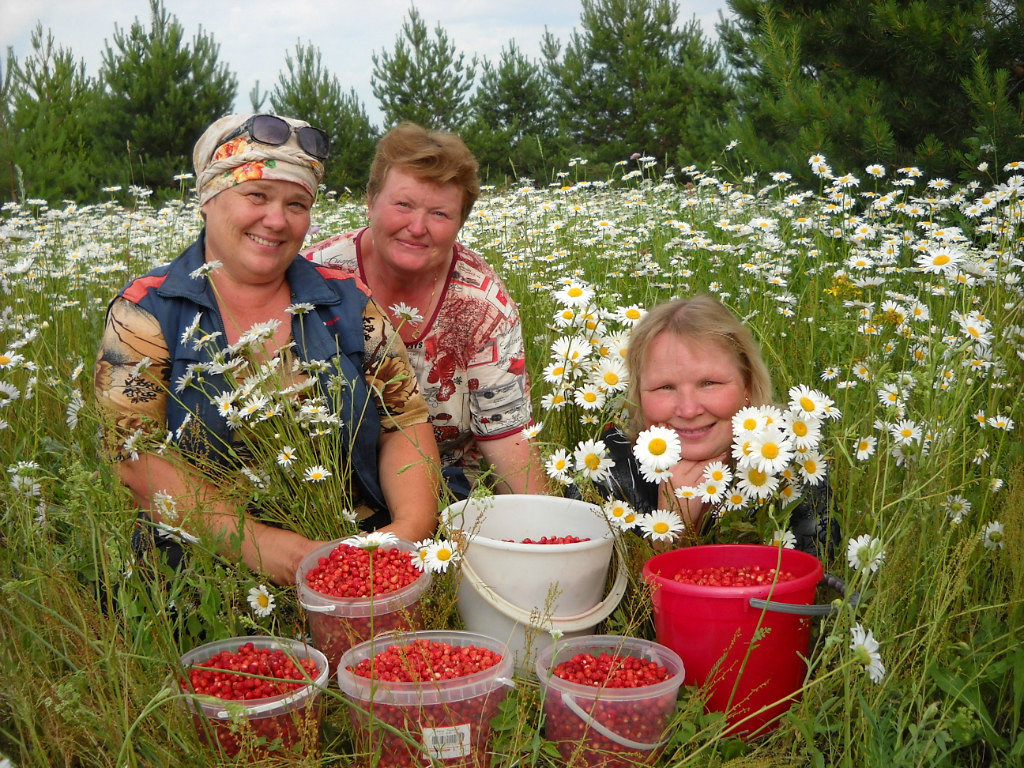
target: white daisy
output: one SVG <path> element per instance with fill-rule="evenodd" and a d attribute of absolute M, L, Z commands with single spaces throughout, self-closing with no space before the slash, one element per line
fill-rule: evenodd
<path fill-rule="evenodd" d="M 796 547 L 797 540 L 795 534 L 789 530 L 779 530 L 777 529 L 766 543 L 772 546 L 776 546 L 788 549 L 792 549 Z"/>
<path fill-rule="evenodd" d="M 807 415 L 822 418 L 830 406 L 834 405 L 833 400 L 819 391 L 811 389 L 805 385 L 801 384 L 790 388 L 788 394 L 790 399 L 789 404 L 792 409 L 797 410 Z"/>
<path fill-rule="evenodd" d="M 399 539 L 394 533 L 379 531 L 372 531 L 343 539 L 343 543 L 364 549 L 376 549 L 386 545 L 392 546 L 398 543 Z"/>
<path fill-rule="evenodd" d="M 626 529 L 630 528 L 635 524 L 637 517 L 635 510 L 627 502 L 616 499 L 611 499 L 603 505 L 603 511 L 607 519 L 620 529 Z"/>
<path fill-rule="evenodd" d="M 401 322 L 406 322 L 416 326 L 423 321 L 423 317 L 418 308 L 408 305 L 403 302 L 399 302 L 390 306 L 389 309 L 393 316 Z"/>
<path fill-rule="evenodd" d="M 281 449 L 276 456 L 276 463 L 283 468 L 290 468 L 294 463 L 297 457 L 296 451 L 293 447 L 285 445 Z"/>
<path fill-rule="evenodd" d="M 877 441 L 876 437 L 870 436 L 859 438 L 855 448 L 857 459 L 862 461 L 871 457 L 875 452 Z"/>
<path fill-rule="evenodd" d="M 275 605 L 275 598 L 269 591 L 266 586 L 261 584 L 257 587 L 250 589 L 248 595 L 248 602 L 252 610 L 258 617 L 263 618 L 268 616 L 274 611 Z"/>
<path fill-rule="evenodd" d="M 458 562 L 460 556 L 454 544 L 447 540 L 441 539 L 428 546 L 426 554 L 424 557 L 424 565 L 426 570 L 434 573 L 445 572 L 450 564 Z"/>
<path fill-rule="evenodd" d="M 768 474 L 776 474 L 785 469 L 793 458 L 794 453 L 792 444 L 779 428 L 769 427 L 757 431 L 750 435 L 745 460 L 749 464 Z"/>
<path fill-rule="evenodd" d="M 565 484 L 569 483 L 571 479 L 570 474 L 572 470 L 571 459 L 570 455 L 567 450 L 560 448 L 553 452 L 545 462 L 545 470 L 549 476 Z"/>
<path fill-rule="evenodd" d="M 321 465 L 313 465 L 306 468 L 303 475 L 303 479 L 305 482 L 316 483 L 323 482 L 333 474 Z"/>
<path fill-rule="evenodd" d="M 985 547 L 992 550 L 1004 548 L 1004 525 L 997 521 L 992 521 L 987 524 L 981 533 L 980 536 Z"/>
<path fill-rule="evenodd" d="M 850 648 L 854 653 L 856 662 L 860 664 L 873 682 L 878 683 L 885 677 L 885 668 L 878 652 L 879 644 L 874 638 L 871 630 L 865 630 L 858 622 L 851 630 L 851 643 Z"/>
<path fill-rule="evenodd" d="M 609 457 L 604 443 L 599 440 L 586 440 L 578 443 L 574 456 L 575 460 L 575 469 L 594 482 L 600 482 L 608 478 L 610 474 L 610 470 L 615 464 L 614 460 Z"/>
<path fill-rule="evenodd" d="M 686 528 L 678 515 L 668 510 L 657 510 L 639 516 L 638 525 L 644 536 L 654 541 L 671 541 Z"/>
<path fill-rule="evenodd" d="M 863 574 L 870 572 L 877 572 L 884 561 L 886 554 L 881 540 L 873 537 L 869 534 L 863 534 L 858 537 L 850 539 L 848 543 L 847 556 L 850 568 L 859 571 Z"/>
<path fill-rule="evenodd" d="M 678 463 L 681 457 L 681 446 L 677 433 L 673 430 L 666 427 L 654 426 L 640 432 L 632 449 L 635 457 L 640 464 L 657 470 L 663 470 L 668 469 Z"/>

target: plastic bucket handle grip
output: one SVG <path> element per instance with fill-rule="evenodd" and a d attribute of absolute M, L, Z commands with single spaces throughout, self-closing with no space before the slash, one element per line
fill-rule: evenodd
<path fill-rule="evenodd" d="M 811 616 L 827 616 L 837 611 L 836 607 L 831 603 L 819 605 L 805 605 L 777 602 L 755 598 L 749 598 L 750 607 L 760 610 L 766 610 L 788 614 Z M 826 574 L 820 583 L 836 591 L 842 596 L 846 596 L 846 586 L 843 580 L 831 574 Z M 859 592 L 853 592 L 849 597 L 850 606 L 856 606 L 859 600 Z"/>
<path fill-rule="evenodd" d="M 635 741 L 616 733 L 594 719 L 566 692 L 562 692 L 561 699 L 564 704 L 584 722 L 605 737 L 619 744 L 628 748 L 645 751 L 651 751 L 663 745 L 665 741 L 652 744 Z"/>
<path fill-rule="evenodd" d="M 552 628 L 565 632 L 572 632 L 590 628 L 609 616 L 616 607 L 624 594 L 628 581 L 628 575 L 622 557 L 618 556 L 618 567 L 615 580 L 606 598 L 591 609 L 581 614 L 563 617 L 540 617 L 542 622 L 551 624 Z M 463 557 L 460 563 L 462 577 L 467 579 L 473 587 L 490 605 L 508 618 L 525 625 L 531 625 L 539 619 L 536 615 L 513 604 L 498 594 L 487 585 Z"/>

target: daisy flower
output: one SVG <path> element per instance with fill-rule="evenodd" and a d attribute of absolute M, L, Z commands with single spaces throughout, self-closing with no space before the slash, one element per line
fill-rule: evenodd
<path fill-rule="evenodd" d="M 701 501 L 704 503 L 716 503 L 721 500 L 726 491 L 726 485 L 714 480 L 706 480 L 700 485 L 696 487 Z"/>
<path fill-rule="evenodd" d="M 414 543 L 415 549 L 410 555 L 414 567 L 418 570 L 422 572 L 426 570 L 426 559 L 429 547 L 434 543 L 434 540 L 428 538 Z"/>
<path fill-rule="evenodd" d="M 568 484 L 571 480 L 570 473 L 572 469 L 571 464 L 571 458 L 567 450 L 560 448 L 553 452 L 548 458 L 545 463 L 545 470 L 550 477 L 564 484 Z"/>
<path fill-rule="evenodd" d="M 793 443 L 795 447 L 801 449 L 812 448 L 819 443 L 821 436 L 821 422 L 819 418 L 798 410 L 792 410 L 783 415 L 782 428 Z"/>
<path fill-rule="evenodd" d="M 545 422 L 536 422 L 523 429 L 520 434 L 525 439 L 530 440 L 538 436 L 542 430 Z"/>
<path fill-rule="evenodd" d="M 876 437 L 870 436 L 859 438 L 855 448 L 856 454 L 856 458 L 861 461 L 867 460 L 875 453 L 877 441 Z"/>
<path fill-rule="evenodd" d="M 573 307 L 585 306 L 589 304 L 594 295 L 594 289 L 579 282 L 572 282 L 560 290 L 555 293 L 555 299 L 564 306 Z"/>
<path fill-rule="evenodd" d="M 987 424 L 995 428 L 1010 431 L 1014 429 L 1014 421 L 1010 418 L 1001 414 L 997 414 L 987 419 Z"/>
<path fill-rule="evenodd" d="M 447 540 L 441 539 L 429 545 L 424 556 L 424 565 L 426 570 L 435 573 L 442 572 L 446 572 L 449 565 L 459 560 L 459 555 L 453 543 Z"/>
<path fill-rule="evenodd" d="M 805 453 L 798 455 L 795 461 L 799 468 L 800 474 L 802 479 L 811 485 L 818 485 L 824 479 L 826 472 L 825 462 L 820 454 L 816 451 L 809 450 Z"/>
<path fill-rule="evenodd" d="M 851 643 L 850 648 L 853 652 L 857 663 L 860 664 L 873 682 L 878 683 L 885 677 L 885 668 L 878 652 L 879 644 L 875 639 L 871 630 L 865 630 L 858 622 L 851 630 Z"/>
<path fill-rule="evenodd" d="M 159 490 L 153 493 L 153 508 L 159 515 L 161 519 L 165 519 L 172 522 L 177 520 L 178 516 L 177 504 L 175 498 L 164 490 Z"/>
<path fill-rule="evenodd" d="M 257 617 L 264 618 L 268 616 L 274 611 L 275 605 L 275 598 L 269 591 L 266 586 L 261 584 L 258 587 L 254 587 L 249 590 L 247 600 L 252 610 Z"/>
<path fill-rule="evenodd" d="M 672 473 L 671 468 L 661 468 L 643 464 L 639 464 L 639 470 L 641 475 L 646 482 L 654 484 L 659 484 L 665 482 L 669 482 L 672 478 Z"/>
<path fill-rule="evenodd" d="M 849 540 L 847 550 L 847 557 L 850 568 L 865 574 L 869 572 L 876 572 L 884 561 L 886 554 L 881 540 L 873 537 L 869 534 L 863 534 L 858 537 Z"/>
<path fill-rule="evenodd" d="M 805 385 L 801 384 L 793 387 L 788 391 L 790 408 L 801 412 L 807 415 L 821 417 L 828 407 L 834 404 L 832 400 L 819 391 L 811 389 Z"/>
<path fill-rule="evenodd" d="M 774 427 L 770 427 L 755 432 L 750 436 L 748 450 L 746 456 L 746 462 L 767 474 L 777 474 L 787 467 L 794 455 L 793 447 L 781 430 Z"/>
<path fill-rule="evenodd" d="M 726 487 L 731 481 L 733 477 L 732 471 L 727 465 L 720 461 L 709 462 L 704 468 L 703 477 L 705 481 L 713 481 Z"/>
<path fill-rule="evenodd" d="M 896 424 L 889 426 L 889 432 L 898 445 L 908 445 L 921 441 L 922 430 L 916 423 L 911 420 L 904 419 Z"/>
<path fill-rule="evenodd" d="M 401 321 L 416 325 L 423 321 L 423 317 L 418 308 L 408 305 L 403 302 L 399 302 L 389 307 L 389 311 L 397 318 Z"/>
<path fill-rule="evenodd" d="M 638 305 L 634 304 L 627 306 L 617 308 L 614 314 L 614 318 L 627 327 L 632 327 L 643 317 L 646 312 Z"/>
<path fill-rule="evenodd" d="M 965 516 L 972 510 L 972 504 L 966 498 L 960 495 L 950 495 L 946 500 L 944 507 L 944 511 L 953 524 L 959 525 Z"/>
<path fill-rule="evenodd" d="M 795 534 L 789 530 L 779 530 L 777 529 L 766 543 L 769 545 L 789 549 L 795 548 L 797 542 Z"/>
<path fill-rule="evenodd" d="M 654 426 L 641 432 L 638 436 L 632 450 L 639 463 L 652 468 L 663 470 L 668 469 L 678 463 L 681 457 L 681 448 L 679 438 L 675 431 L 666 427 Z"/>
<path fill-rule="evenodd" d="M 598 410 L 604 406 L 607 398 L 606 394 L 593 384 L 587 384 L 574 391 L 574 401 L 582 408 L 589 411 Z"/>
<path fill-rule="evenodd" d="M 636 521 L 637 515 L 634 509 L 627 502 L 616 499 L 612 499 L 604 504 L 602 508 L 606 518 L 615 525 L 618 529 L 627 529 L 632 527 Z"/>
<path fill-rule="evenodd" d="M 620 358 L 608 356 L 601 360 L 594 374 L 593 381 L 602 389 L 607 392 L 616 392 L 624 390 L 628 385 L 629 378 L 625 364 Z"/>
<path fill-rule="evenodd" d="M 980 535 L 984 546 L 988 549 L 992 550 L 1004 548 L 1004 525 L 997 521 L 992 521 L 987 524 Z"/>
<path fill-rule="evenodd" d="M 370 550 L 379 548 L 386 545 L 394 545 L 398 543 L 399 539 L 393 532 L 372 531 L 344 539 L 343 543 L 356 547 Z"/>
<path fill-rule="evenodd" d="M 307 314 L 315 309 L 315 305 L 307 302 L 297 302 L 299 303 L 294 303 L 287 307 L 285 311 L 289 314 L 300 316 Z"/>
<path fill-rule="evenodd" d="M 276 457 L 276 463 L 283 468 L 288 468 L 293 465 L 297 457 L 296 452 L 294 448 L 286 445 L 281 448 Z"/>
<path fill-rule="evenodd" d="M 578 365 L 584 360 L 589 350 L 589 345 L 586 340 L 575 336 L 561 336 L 551 344 L 551 350 L 556 361 L 563 361 L 573 365 Z"/>
<path fill-rule="evenodd" d="M 769 498 L 778 488 L 780 480 L 777 476 L 767 473 L 753 466 L 738 467 L 736 478 L 737 489 L 748 499 L 753 498 L 761 500 Z"/>
<path fill-rule="evenodd" d="M 316 483 L 322 482 L 331 476 L 331 472 L 321 465 L 313 465 L 306 468 L 303 475 L 303 479 L 305 482 Z"/>
<path fill-rule="evenodd" d="M 685 526 L 677 514 L 668 510 L 657 510 L 650 513 L 640 515 L 638 519 L 638 525 L 644 536 L 654 541 L 670 541 L 683 531 Z"/>

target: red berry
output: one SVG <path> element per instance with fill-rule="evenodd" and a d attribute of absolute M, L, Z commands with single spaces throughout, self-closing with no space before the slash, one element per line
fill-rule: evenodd
<path fill-rule="evenodd" d="M 672 578 L 677 582 L 704 586 L 727 587 L 731 586 L 742 587 L 766 585 L 792 580 L 796 577 L 788 571 L 778 571 L 774 568 L 765 569 L 757 565 L 751 566 L 710 566 L 695 568 L 682 568 Z"/>

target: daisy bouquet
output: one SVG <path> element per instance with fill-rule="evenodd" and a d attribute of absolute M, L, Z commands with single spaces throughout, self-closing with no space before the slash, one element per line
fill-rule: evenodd
<path fill-rule="evenodd" d="M 221 346 L 216 337 L 193 325 L 182 336 L 197 349 L 208 346 L 211 363 L 196 363 L 172 386 L 177 394 L 189 387 L 199 389 L 231 430 L 231 441 L 220 456 L 200 457 L 200 470 L 216 479 L 224 494 L 234 499 L 241 508 L 256 509 L 261 519 L 295 530 L 310 538 L 331 540 L 358 532 L 352 505 L 352 470 L 346 443 L 352 430 L 346 429 L 337 406 L 347 382 L 329 361 L 301 361 L 289 347 L 268 359 L 263 351 L 273 338 L 278 322 L 255 324 L 232 345 Z M 179 433 L 194 428 L 188 420 Z M 166 436 L 165 448 L 171 447 L 171 435 Z"/>
<path fill-rule="evenodd" d="M 665 427 L 655 426 L 641 432 L 632 448 L 643 477 L 650 482 L 658 483 L 671 502 L 670 509 L 635 516 L 635 523 L 647 537 L 656 540 L 672 540 L 682 535 L 693 543 L 698 543 L 700 531 L 687 531 L 682 520 L 671 508 L 696 510 L 701 508 L 716 521 L 716 539 L 731 541 L 760 541 L 794 547 L 796 539 L 789 527 L 789 515 L 809 486 L 819 486 L 826 481 L 826 457 L 820 452 L 824 425 L 842 415 L 827 395 L 799 384 L 789 390 L 788 408 L 773 405 L 749 406 L 738 411 L 732 418 L 733 437 L 730 462 L 712 461 L 705 466 L 700 485 L 678 487 L 673 486 L 671 469 L 680 459 L 679 441 L 674 431 Z"/>

